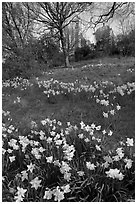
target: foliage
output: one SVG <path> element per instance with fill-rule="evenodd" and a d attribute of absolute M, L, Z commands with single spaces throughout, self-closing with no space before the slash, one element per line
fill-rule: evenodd
<path fill-rule="evenodd" d="M 85 47 L 77 47 L 74 54 L 75 56 L 75 61 L 77 61 L 91 59 L 91 52 L 93 53 L 93 51 L 91 51 L 90 47 L 87 45 L 83 46 Z M 93 58 L 95 56 L 93 55 L 92 55 Z"/>
<path fill-rule="evenodd" d="M 112 29 L 108 26 L 104 26 L 102 27 L 96 30 L 98 31 L 95 32 L 96 42 L 96 51 L 102 51 L 104 55 L 108 55 L 110 52 L 112 44 L 113 38 L 113 34 Z"/>
<path fill-rule="evenodd" d="M 135 54 L 135 30 L 132 30 L 128 33 L 123 34 L 119 34 L 118 36 L 114 38 L 114 36 L 112 30 L 109 26 L 104 26 L 100 28 L 95 32 L 96 42 L 96 52 L 100 53 L 101 52 L 103 56 L 110 55 L 115 55 L 130 56 L 134 56 Z"/>
<path fill-rule="evenodd" d="M 135 54 L 135 30 L 132 30 L 128 33 L 130 34 L 120 35 L 116 38 L 118 39 L 117 46 L 123 56 L 134 56 Z"/>
<path fill-rule="evenodd" d="M 36 58 L 38 61 L 39 62 L 43 61 L 43 62 L 47 63 L 47 66 L 50 67 L 54 67 L 62 65 L 64 61 L 63 58 L 63 54 L 60 50 L 60 49 L 58 44 L 59 43 L 54 40 L 56 39 L 50 36 L 48 35 L 50 34 L 45 34 L 39 38 L 35 46 L 36 50 L 35 52 Z"/>
<path fill-rule="evenodd" d="M 44 72 L 48 68 L 60 66 L 63 64 L 63 53 L 60 51 L 58 46 L 56 42 L 53 41 L 55 40 L 47 35 L 47 34 L 38 39 L 32 38 L 31 38 L 23 49 L 20 48 L 18 55 L 14 54 L 10 54 L 10 56 L 6 58 L 5 62 L 3 64 L 3 78 L 13 78 L 17 76 L 21 76 L 27 78 L 32 77 L 30 76 L 35 73 L 32 73 L 39 69 L 39 72 L 42 68 Z"/>

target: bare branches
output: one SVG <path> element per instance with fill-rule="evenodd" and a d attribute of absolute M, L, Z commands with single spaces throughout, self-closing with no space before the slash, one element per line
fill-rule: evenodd
<path fill-rule="evenodd" d="M 64 31 L 67 26 L 73 21 L 74 21 L 77 16 L 84 11 L 87 6 L 88 3 L 83 3 L 65 2 L 40 2 L 36 3 L 33 3 L 33 6 L 31 10 L 36 16 L 36 21 L 42 23 L 44 27 L 47 27 L 47 29 L 57 32 L 55 34 L 59 36 L 59 41 L 60 39 L 62 49 L 64 54 L 64 58 L 66 58 L 68 63 L 68 53 L 66 48 Z M 64 63 L 68 66 L 66 62 Z M 36 6 L 34 9 L 34 5 Z"/>
<path fill-rule="evenodd" d="M 52 3 L 46 2 L 37 2 L 39 3 L 35 4 L 37 9 L 34 8 L 34 6 L 31 10 L 35 13 L 35 16 L 37 13 L 37 17 L 36 20 L 46 25 L 49 29 L 53 28 L 57 29 L 64 28 L 70 23 L 74 20 L 74 18 L 82 12 L 83 12 L 87 5 L 87 3 L 75 3 L 69 2 L 71 3 L 65 2 L 50 2 Z"/>
<path fill-rule="evenodd" d="M 91 22 L 94 28 L 98 25 L 101 24 L 107 23 L 109 20 L 113 18 L 116 12 L 120 10 L 122 13 L 122 8 L 124 13 L 124 10 L 127 5 L 128 6 L 129 3 L 127 2 L 113 2 L 109 8 L 110 9 L 108 9 L 104 12 L 96 17 L 96 19 L 95 21 L 93 17 L 91 18 Z"/>
<path fill-rule="evenodd" d="M 23 3 L 3 2 L 2 7 L 2 30 L 3 44 L 2 42 L 3 51 L 9 50 L 7 51 L 14 52 L 17 56 L 18 54 L 20 49 L 23 49 L 24 47 L 28 42 L 28 41 L 30 38 L 32 30 L 31 29 L 33 24 L 33 20 L 31 14 L 30 16 L 30 11 L 28 6 L 27 3 Z"/>

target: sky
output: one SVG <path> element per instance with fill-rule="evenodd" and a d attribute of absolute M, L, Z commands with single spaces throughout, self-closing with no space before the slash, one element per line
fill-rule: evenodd
<path fill-rule="evenodd" d="M 101 13 L 101 11 L 104 12 L 104 8 L 105 10 L 107 4 L 111 6 L 112 4 L 112 2 L 99 2 L 101 3 L 96 3 L 96 8 L 94 8 L 92 13 L 88 12 L 85 12 L 82 17 L 85 21 L 89 21 L 90 17 L 93 16 L 97 15 Z M 114 35 L 116 35 L 120 34 L 121 30 L 119 24 L 119 18 L 121 19 L 117 13 L 114 18 L 110 20 L 108 24 L 113 31 Z M 94 31 L 94 30 L 90 28 L 87 30 L 83 27 L 83 30 L 86 30 L 83 34 L 84 34 L 84 37 L 94 43 L 95 43 L 96 39 L 95 41 L 95 36 L 93 35 Z M 133 19 L 133 15 L 132 15 L 127 18 L 124 16 L 122 16 L 122 17 L 126 23 L 125 26 L 125 30 L 127 26 L 127 30 L 128 29 L 128 25 L 132 24 L 133 26 L 135 23 L 135 19 Z"/>
<path fill-rule="evenodd" d="M 107 2 L 103 2 L 97 3 L 96 1 L 96 5 L 98 6 L 96 10 L 96 8 L 92 9 L 89 11 L 85 11 L 85 12 L 81 14 L 81 18 L 84 22 L 85 25 L 86 23 L 86 26 L 82 25 L 79 26 L 82 27 L 82 31 L 83 29 L 82 33 L 84 37 L 88 40 L 90 40 L 91 43 L 95 43 L 96 41 L 95 37 L 93 33 L 95 32 L 91 27 L 89 28 L 87 30 L 87 27 L 89 27 L 89 24 L 87 25 L 87 21 L 88 23 L 91 17 L 92 16 L 101 14 L 100 13 L 100 9 L 103 10 L 102 8 L 104 8 L 106 6 Z M 109 23 L 110 27 L 112 28 L 115 35 L 118 34 L 118 29 L 116 21 L 112 21 L 114 22 Z M 110 2 L 108 3 L 112 5 L 112 2 Z M 99 6 L 97 5 L 98 3 L 99 5 Z"/>

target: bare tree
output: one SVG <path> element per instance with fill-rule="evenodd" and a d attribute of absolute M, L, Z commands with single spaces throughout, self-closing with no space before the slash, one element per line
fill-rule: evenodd
<path fill-rule="evenodd" d="M 122 16 L 128 17 L 130 15 L 135 15 L 135 10 L 134 12 L 135 7 L 134 2 L 110 2 L 108 3 L 94 3 L 97 5 L 94 8 L 94 10 L 97 14 L 91 16 L 90 23 L 92 27 L 96 28 L 97 25 L 107 23 L 112 19 L 116 19 L 119 14 Z M 96 8 L 98 9 L 95 9 Z"/>
<path fill-rule="evenodd" d="M 36 4 L 35 5 L 36 5 L 34 9 L 34 4 L 33 2 L 33 7 L 32 11 L 36 14 L 37 18 L 37 21 L 43 23 L 49 30 L 51 29 L 56 31 L 56 34 L 59 34 L 59 39 L 61 43 L 62 50 L 64 55 L 64 59 L 65 65 L 66 67 L 70 66 L 69 61 L 69 54 L 67 51 L 65 44 L 65 38 L 64 31 L 65 27 L 69 25 L 70 23 L 74 21 L 77 16 L 84 11 L 87 6 L 87 3 L 61 2 L 51 2 L 53 3 L 45 2 L 40 2 Z"/>
<path fill-rule="evenodd" d="M 125 35 L 129 33 L 130 31 L 135 29 L 135 21 L 134 17 L 132 18 L 124 18 L 122 17 L 118 19 L 117 22 L 117 27 L 118 29 L 120 34 Z"/>
<path fill-rule="evenodd" d="M 115 15 L 116 17 L 115 16 L 116 25 L 119 30 L 120 34 L 125 35 L 129 33 L 131 31 L 135 29 L 135 10 L 134 12 L 135 7 L 134 2 L 132 2 L 128 3 L 125 7 L 125 8 L 120 11 L 117 11 Z"/>
<path fill-rule="evenodd" d="M 76 19 L 75 22 L 70 23 L 69 25 L 64 28 L 64 32 L 65 44 L 68 55 L 71 56 L 73 55 L 76 48 L 79 47 L 81 38 L 80 37 L 80 30 L 79 23 L 79 19 Z"/>
<path fill-rule="evenodd" d="M 2 5 L 2 35 L 3 39 L 2 40 L 3 52 L 7 53 L 7 52 L 11 53 L 12 52 L 16 54 L 17 55 L 19 55 L 20 49 L 22 49 L 24 46 L 28 41 L 31 36 L 32 27 L 33 25 L 33 21 L 32 17 L 30 13 L 29 7 L 24 3 L 3 2 Z"/>

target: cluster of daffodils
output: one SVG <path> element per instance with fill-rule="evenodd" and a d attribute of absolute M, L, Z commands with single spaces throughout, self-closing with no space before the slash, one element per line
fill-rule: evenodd
<path fill-rule="evenodd" d="M 90 124 L 92 125 L 87 125 L 82 121 L 81 120 L 80 127 L 81 125 L 81 130 L 79 134 L 78 135 L 79 138 L 84 140 L 87 143 L 91 141 L 91 140 L 100 143 L 104 135 L 112 136 L 113 132 L 109 129 L 107 130 L 103 129 L 103 131 L 101 125 L 97 125 L 94 123 Z M 100 147 L 98 145 L 94 146 L 96 147 L 96 149 L 101 151 Z M 88 138 L 86 133 L 90 134 L 89 135 L 89 136 Z"/>
<path fill-rule="evenodd" d="M 2 82 L 2 86 L 4 87 L 8 87 L 15 88 L 15 89 L 19 87 L 21 90 L 26 90 L 28 86 L 29 87 L 34 85 L 27 79 L 24 79 L 20 77 L 17 77 L 12 80 L 8 79 L 10 80 L 6 80 Z"/>
<path fill-rule="evenodd" d="M 8 121 L 8 124 L 11 120 L 12 122 L 11 114 L 10 116 L 10 111 L 6 111 L 2 110 L 2 117 L 3 120 L 2 123 L 3 121 L 2 125 L 3 129 L 5 125 L 6 127 L 6 124 L 4 122 Z M 5 128 L 5 130 L 6 130 L 6 129 Z"/>
<path fill-rule="evenodd" d="M 127 93 L 129 96 L 134 90 L 135 92 L 135 83 L 133 82 L 134 83 L 127 82 L 127 84 L 124 84 L 120 86 L 116 87 L 116 89 L 114 91 L 118 92 L 121 96 L 123 96 Z"/>
<path fill-rule="evenodd" d="M 128 71 L 126 72 L 131 72 L 131 73 L 135 71 L 134 69 L 130 68 L 126 70 Z"/>
<path fill-rule="evenodd" d="M 114 82 L 103 81 L 103 82 L 99 84 L 95 81 L 94 80 L 93 85 L 85 85 L 81 83 L 81 82 L 77 80 L 72 83 L 68 83 L 57 81 L 59 80 L 54 80 L 53 78 L 49 80 L 45 81 L 40 81 L 38 77 L 37 80 L 37 82 L 40 89 L 42 87 L 46 90 L 42 91 L 49 97 L 51 95 L 55 95 L 64 94 L 72 92 L 75 93 L 79 93 L 83 91 L 91 93 L 95 93 L 93 92 L 98 91 L 99 88 L 108 88 L 111 84 L 111 86 L 113 89 L 109 91 L 109 93 L 108 94 L 104 94 L 102 89 L 100 89 L 99 94 L 101 94 L 105 97 L 108 97 L 110 93 L 114 93 L 117 92 L 121 95 L 123 96 L 125 93 L 126 92 L 127 94 L 131 94 L 131 92 L 135 90 L 135 83 L 131 83 L 127 82 L 127 84 L 124 84 L 120 86 L 114 87 L 116 86 L 112 83 Z M 91 97 L 92 99 L 92 94 Z"/>
<path fill-rule="evenodd" d="M 75 151 L 74 145 L 68 145 L 66 142 L 63 146 L 64 159 L 68 159 L 66 160 L 71 161 L 73 159 Z"/>
<path fill-rule="evenodd" d="M 2 114 L 5 116 L 10 116 L 10 111 L 6 111 L 2 110 Z"/>
<path fill-rule="evenodd" d="M 15 101 L 14 99 L 14 103 L 13 101 L 14 104 L 22 102 L 21 101 L 21 97 L 17 97 Z"/>
<path fill-rule="evenodd" d="M 107 110 L 109 111 L 105 112 L 103 110 L 103 116 L 104 118 L 108 118 L 110 115 L 113 116 L 117 113 L 117 110 L 118 112 L 121 108 L 122 107 L 118 104 L 117 104 L 115 109 Z"/>
<path fill-rule="evenodd" d="M 106 130 L 101 124 L 97 124 L 93 122 L 90 124 L 86 124 L 82 121 L 78 124 L 72 124 L 68 121 L 67 123 L 53 119 L 47 118 L 36 123 L 35 121 L 31 121 L 30 126 L 30 132 L 23 136 L 19 131 L 12 123 L 13 122 L 9 111 L 3 111 L 2 135 L 3 139 L 2 147 L 3 159 L 4 163 L 3 178 L 8 177 L 13 190 L 12 192 L 12 196 L 16 202 L 27 201 L 29 194 L 33 192 L 39 195 L 40 191 L 41 199 L 48 201 L 57 201 L 59 202 L 65 199 L 66 194 L 71 193 L 71 185 L 73 185 L 73 179 L 76 175 L 80 180 L 87 178 L 91 175 L 96 178 L 96 173 L 101 172 L 105 179 L 117 181 L 117 180 L 121 181 L 125 179 L 126 175 L 126 172 L 131 170 L 134 164 L 134 155 L 130 154 L 134 152 L 134 139 L 126 137 L 115 147 L 109 151 L 105 151 L 103 146 L 105 141 L 110 139 L 114 132 L 107 127 Z M 112 82 L 104 81 L 99 85 L 95 80 L 92 85 L 86 85 L 77 80 L 73 83 L 64 83 L 53 79 L 46 81 L 40 81 L 38 77 L 36 80 L 38 86 L 47 97 L 58 95 L 71 93 L 74 95 L 78 94 L 82 92 L 87 93 L 89 100 L 94 100 L 102 108 L 103 106 L 103 117 L 107 118 L 116 114 L 122 108 L 119 104 L 114 102 L 118 92 L 122 97 L 126 94 L 131 94 L 135 89 L 135 83 L 127 83 L 120 86 L 116 86 Z M 29 80 L 16 77 L 16 79 L 3 82 L 3 87 L 21 88 L 19 90 L 24 90 L 33 85 Z M 56 175 L 57 181 L 55 181 L 51 184 L 48 183 L 49 172 Z M 22 98 L 18 96 L 14 103 L 20 103 Z M 12 181 L 10 175 L 14 174 Z M 112 99 L 112 94 L 115 94 Z"/>
<path fill-rule="evenodd" d="M 13 131 L 17 131 L 17 129 L 11 124 L 7 125 L 6 123 L 2 123 L 2 133 L 3 137 L 6 137 L 9 133 L 10 135 Z"/>
<path fill-rule="evenodd" d="M 54 80 L 53 78 L 47 81 L 40 81 L 38 77 L 37 79 L 37 83 L 40 89 L 42 87 L 44 88 L 43 93 L 49 98 L 51 97 L 49 96 L 66 95 L 72 93 L 74 97 L 74 95 L 84 92 L 87 93 L 88 98 L 86 99 L 91 100 L 95 99 L 95 102 L 100 105 L 105 107 L 106 110 L 103 111 L 102 114 L 104 118 L 109 118 L 109 116 L 114 116 L 121 108 L 121 107 L 117 102 L 114 106 L 114 102 L 116 98 L 116 93 L 118 93 L 122 96 L 124 96 L 126 94 L 130 95 L 134 90 L 135 92 L 135 83 L 133 82 L 134 83 L 127 82 L 127 84 L 124 84 L 120 86 L 116 86 L 113 82 L 106 81 L 102 81 L 99 85 L 95 80 L 93 83 L 93 85 L 85 85 L 81 83 L 81 82 L 77 80 L 73 83 L 69 83 L 59 82 L 58 80 Z M 115 95 L 113 96 L 113 100 L 111 97 L 111 102 L 109 99 L 111 94 Z M 105 93 L 107 89 L 110 89 L 106 92 L 108 93 Z"/>
<path fill-rule="evenodd" d="M 111 170 L 104 172 L 108 175 L 106 176 L 114 179 L 116 179 L 114 178 L 121 180 L 123 180 L 124 176 L 120 171 L 120 169 L 119 171 L 116 167 L 116 169 L 109 169 Z"/>
<path fill-rule="evenodd" d="M 45 90 L 43 91 L 47 97 L 50 97 L 51 95 L 56 96 L 54 95 L 65 94 L 72 92 L 75 93 L 83 92 L 82 91 L 94 93 L 99 87 L 106 88 L 109 86 L 112 86 L 113 88 L 114 89 L 109 92 L 110 93 L 118 92 L 122 97 L 125 93 L 130 94 L 135 90 L 135 83 L 131 83 L 127 82 L 127 84 L 125 84 L 115 87 L 115 85 L 111 82 L 107 81 L 103 81 L 99 84 L 95 81 L 94 80 L 93 85 L 85 85 L 81 83 L 81 82 L 77 80 L 72 83 L 66 83 L 56 80 L 52 78 L 51 79 L 46 81 L 45 80 L 41 81 L 37 76 L 36 81 L 37 83 L 39 88 L 43 87 Z M 2 82 L 3 87 L 9 87 L 16 88 L 20 87 L 21 90 L 26 90 L 27 88 L 28 87 L 33 86 L 33 82 L 32 84 L 28 79 L 24 79 L 20 77 L 17 77 L 12 80 L 6 80 Z M 82 68 L 87 68 L 91 66 L 92 65 L 87 66 L 87 65 Z M 54 73 L 52 72 L 48 72 L 50 73 L 45 73 L 50 75 Z M 103 91 L 101 90 L 99 91 L 101 91 L 100 93 Z M 98 64 L 97 66 L 99 66 Z M 106 95 L 105 97 L 107 97 Z"/>
<path fill-rule="evenodd" d="M 82 84 L 81 81 L 76 80 L 72 83 L 67 83 L 61 82 L 52 78 L 51 79 L 46 81 L 41 81 L 37 76 L 36 80 L 36 84 L 48 98 L 52 97 L 56 97 L 59 95 L 67 95 L 71 94 L 73 97 L 85 92 L 87 96 L 87 100 L 95 100 L 96 103 L 101 105 L 101 110 L 103 106 L 102 115 L 104 118 L 108 118 L 113 116 L 117 114 L 117 113 L 121 108 L 121 106 L 117 103 L 115 103 L 115 99 L 117 98 L 117 94 L 115 93 L 119 93 L 122 97 L 126 94 L 130 95 L 134 90 L 135 92 L 135 85 L 134 81 L 133 83 L 128 82 L 125 84 L 117 86 L 112 82 L 106 81 L 102 81 L 101 83 L 97 83 L 95 80 L 92 85 L 90 84 Z M 9 80 L 3 82 L 3 87 L 11 87 L 16 88 L 20 87 L 20 90 L 24 90 L 33 85 L 34 84 L 30 83 L 28 79 L 24 79 L 20 78 L 17 77 L 11 81 Z M 21 103 L 21 97 L 17 96 L 16 100 L 14 100 L 13 104 Z M 113 100 L 112 97 L 112 93 L 113 95 Z M 106 92 L 107 89 L 107 94 Z"/>
<path fill-rule="evenodd" d="M 18 185 L 16 194 L 14 198 L 16 202 L 22 202 L 24 198 L 27 191 L 27 189 L 20 188 Z"/>
<path fill-rule="evenodd" d="M 44 195 L 43 199 L 44 198 L 46 200 L 51 200 L 52 198 L 53 197 L 54 197 L 54 201 L 56 201 L 61 202 L 59 201 L 64 200 L 65 197 L 64 194 L 68 193 L 72 190 L 70 190 L 70 185 L 68 184 L 60 187 L 58 186 L 52 190 L 48 188 L 46 188 Z"/>
<path fill-rule="evenodd" d="M 55 95 L 71 93 L 72 92 L 73 94 L 83 92 L 81 91 L 90 92 L 94 93 L 96 89 L 97 87 L 98 89 L 98 86 L 95 81 L 94 85 L 83 85 L 80 81 L 76 80 L 75 82 L 71 83 L 60 82 L 60 81 L 52 79 L 45 81 L 40 81 L 38 77 L 37 79 L 36 77 L 39 88 L 43 87 L 45 90 L 42 92 L 49 97 L 50 95 L 54 95 L 55 97 Z"/>
<path fill-rule="evenodd" d="M 102 155 L 102 160 L 101 158 L 100 163 L 96 158 L 95 152 L 97 151 L 101 153 L 103 148 L 102 141 L 106 134 L 110 134 L 110 131 L 108 132 L 102 129 L 101 125 L 97 125 L 94 123 L 87 125 L 82 121 L 79 125 L 73 125 L 68 121 L 66 125 L 62 122 L 55 119 L 46 118 L 39 123 L 38 125 L 35 121 L 31 121 L 30 132 L 27 136 L 19 135 L 15 138 L 9 137 L 16 132 L 16 136 L 18 133 L 14 127 L 15 126 L 10 126 L 11 131 L 8 136 L 3 138 L 3 156 L 7 158 L 10 166 L 15 165 L 17 160 L 18 155 L 23 155 L 25 163 L 26 165 L 25 169 L 17 173 L 20 178 L 21 186 L 18 186 L 16 191 L 14 195 L 14 200 L 18 202 L 26 200 L 27 193 L 28 189 L 26 185 L 28 182 L 29 188 L 33 189 L 37 191 L 42 188 L 43 182 L 46 183 L 46 178 L 41 178 L 39 173 L 44 170 L 39 168 L 39 164 L 44 162 L 45 170 L 48 168 L 57 168 L 61 175 L 60 179 L 66 184 L 60 186 L 58 185 L 53 187 L 45 186 L 43 194 L 43 200 L 49 200 L 60 201 L 65 199 L 65 194 L 71 192 L 70 183 L 73 182 L 73 177 L 77 174 L 81 179 L 84 176 L 89 175 L 91 171 L 93 176 L 99 168 L 102 169 L 103 167 L 106 178 L 114 179 L 123 180 L 125 176 L 124 171 L 131 169 L 134 161 L 126 153 L 125 149 L 134 147 L 134 142 L 133 138 L 127 138 L 126 141 L 121 142 L 121 146 L 112 151 L 107 155 Z M 67 139 L 73 136 L 78 138 L 80 143 L 82 139 L 84 144 L 89 144 L 92 148 L 92 152 L 90 157 L 86 158 L 83 162 L 83 166 L 75 167 L 73 165 L 73 161 L 77 161 L 76 153 L 77 149 L 74 147 L 78 144 L 69 142 L 71 141 Z M 4 115 L 9 115 L 9 112 L 3 112 Z M 122 167 L 118 166 L 120 161 L 122 162 Z M 40 124 L 41 130 L 38 129 Z M 30 158 L 34 162 L 30 162 Z"/>

